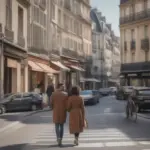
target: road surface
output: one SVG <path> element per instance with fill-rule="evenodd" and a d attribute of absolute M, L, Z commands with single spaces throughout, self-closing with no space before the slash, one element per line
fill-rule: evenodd
<path fill-rule="evenodd" d="M 81 135 L 79 141 L 79 146 L 73 147 L 73 136 L 69 134 L 68 129 L 68 120 L 65 126 L 65 132 L 63 142 L 63 146 L 62 148 L 70 150 L 75 149 L 84 150 L 82 149 L 97 150 L 150 150 L 150 119 L 146 119 L 139 116 L 136 124 L 131 120 L 127 120 L 124 113 L 125 107 L 125 102 L 121 101 L 117 101 L 114 97 L 110 96 L 111 97 L 105 97 L 101 99 L 99 104 L 95 106 L 86 106 L 86 117 L 88 121 L 89 128 L 84 131 Z M 45 112 L 41 112 L 33 115 L 29 117 L 24 121 L 12 128 L 0 134 L 0 150 L 47 150 L 54 149 L 56 150 L 61 149 L 57 146 L 56 142 L 54 125 L 52 123 L 52 112 L 47 111 Z"/>

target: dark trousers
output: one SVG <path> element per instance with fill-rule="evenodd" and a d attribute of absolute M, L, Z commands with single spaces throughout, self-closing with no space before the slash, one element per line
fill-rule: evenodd
<path fill-rule="evenodd" d="M 60 124 L 59 123 L 55 124 L 55 128 L 57 139 L 62 139 L 64 134 L 64 124 Z"/>
<path fill-rule="evenodd" d="M 79 138 L 79 133 L 75 133 L 74 136 L 75 134 L 75 138 Z"/>

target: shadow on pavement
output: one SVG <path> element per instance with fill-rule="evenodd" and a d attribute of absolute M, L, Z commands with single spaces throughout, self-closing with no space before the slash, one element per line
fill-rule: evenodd
<path fill-rule="evenodd" d="M 28 144 L 19 144 L 15 145 L 9 145 L 4 147 L 0 147 L 0 150 L 23 150 L 23 148 Z"/>

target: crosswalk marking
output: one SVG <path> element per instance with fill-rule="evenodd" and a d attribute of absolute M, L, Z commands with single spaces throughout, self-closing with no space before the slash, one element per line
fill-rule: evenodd
<path fill-rule="evenodd" d="M 89 130 L 87 130 L 82 133 L 81 134 L 79 140 L 80 145 L 74 148 L 92 148 L 117 147 L 131 147 L 141 145 L 145 146 L 143 145 L 149 146 L 150 144 L 150 139 L 146 138 L 131 138 L 119 130 L 113 128 L 111 129 Z M 50 129 L 50 128 L 44 130 L 33 139 L 30 144 L 32 146 L 47 146 L 54 145 L 56 144 L 56 140 L 55 129 L 54 127 Z M 63 144 L 73 144 L 74 138 L 74 136 L 70 134 L 67 127 L 66 126 L 64 132 Z"/>

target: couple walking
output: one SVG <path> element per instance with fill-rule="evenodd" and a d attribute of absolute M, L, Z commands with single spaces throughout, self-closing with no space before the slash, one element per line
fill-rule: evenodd
<path fill-rule="evenodd" d="M 85 115 L 84 104 L 82 99 L 79 95 L 80 91 L 78 87 L 73 87 L 71 90 L 71 94 L 68 98 L 68 95 L 63 92 L 64 91 L 64 87 L 63 84 L 59 84 L 56 91 L 54 92 L 53 93 L 51 97 L 51 106 L 53 110 L 53 121 L 55 125 L 56 134 L 57 138 L 58 145 L 61 146 L 64 132 L 64 123 L 66 122 L 67 114 L 67 110 L 70 114 L 69 119 L 69 126 L 70 134 L 74 134 L 75 139 L 74 142 L 75 145 L 78 145 L 78 142 L 79 134 L 84 131 L 83 130 L 85 126 Z"/>

